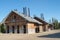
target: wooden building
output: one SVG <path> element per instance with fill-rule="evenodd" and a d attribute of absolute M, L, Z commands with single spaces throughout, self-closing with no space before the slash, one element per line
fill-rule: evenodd
<path fill-rule="evenodd" d="M 21 13 L 16 10 L 11 11 L 5 18 L 3 19 L 2 24 L 4 24 L 5 30 L 6 33 L 27 33 L 27 34 L 38 33 L 40 32 L 48 31 L 49 29 L 52 29 L 52 25 L 41 19 L 39 17 L 34 17 L 33 19 L 32 17 L 31 18 L 29 14 L 28 15 L 26 15 L 26 13 L 27 13 L 26 8 L 25 7 L 23 11 L 24 13 Z M 30 12 L 27 12 L 30 13 Z M 29 11 L 29 10 L 28 10 Z M 25 14 L 24 14 L 25 13 Z M 29 15 L 29 16 L 28 15 Z"/>
<path fill-rule="evenodd" d="M 41 32 L 40 31 L 39 27 L 43 24 L 42 23 L 33 18 L 32 18 L 28 16 L 26 16 L 22 13 L 20 13 L 16 11 L 11 11 L 3 20 L 2 22 L 4 25 L 6 33 L 27 33 L 28 34 Z"/>
<path fill-rule="evenodd" d="M 40 18 L 36 16 L 33 18 L 42 23 L 42 26 L 40 28 L 41 33 L 42 32 L 52 30 L 53 29 L 53 25 L 48 23 Z"/>

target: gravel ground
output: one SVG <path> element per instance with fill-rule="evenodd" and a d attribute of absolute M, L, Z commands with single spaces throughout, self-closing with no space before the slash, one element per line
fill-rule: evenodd
<path fill-rule="evenodd" d="M 49 31 L 41 33 L 29 34 L 1 34 L 0 32 L 0 40 L 60 40 L 60 30 L 52 30 L 50 31 Z"/>

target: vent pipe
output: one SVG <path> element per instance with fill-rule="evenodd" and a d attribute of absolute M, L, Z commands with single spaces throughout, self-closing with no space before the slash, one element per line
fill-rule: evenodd
<path fill-rule="evenodd" d="M 30 9 L 26 7 L 24 7 L 23 10 L 23 14 L 26 16 L 30 17 Z"/>

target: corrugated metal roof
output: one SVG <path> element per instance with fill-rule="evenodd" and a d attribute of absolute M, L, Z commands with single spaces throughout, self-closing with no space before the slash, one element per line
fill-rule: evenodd
<path fill-rule="evenodd" d="M 39 23 L 37 24 L 42 24 L 42 23 L 28 16 L 26 16 L 23 14 L 19 12 L 13 10 L 13 11 L 10 12 L 2 21 L 3 24 L 7 18 L 10 14 L 12 12 L 14 12 L 27 20 L 27 21 L 32 22 Z"/>

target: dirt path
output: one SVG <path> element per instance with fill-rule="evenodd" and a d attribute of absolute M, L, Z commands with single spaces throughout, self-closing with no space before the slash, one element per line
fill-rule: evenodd
<path fill-rule="evenodd" d="M 60 40 L 60 30 L 53 30 L 51 31 L 47 32 L 49 31 L 46 32 L 33 34 L 0 34 L 0 40 Z"/>

